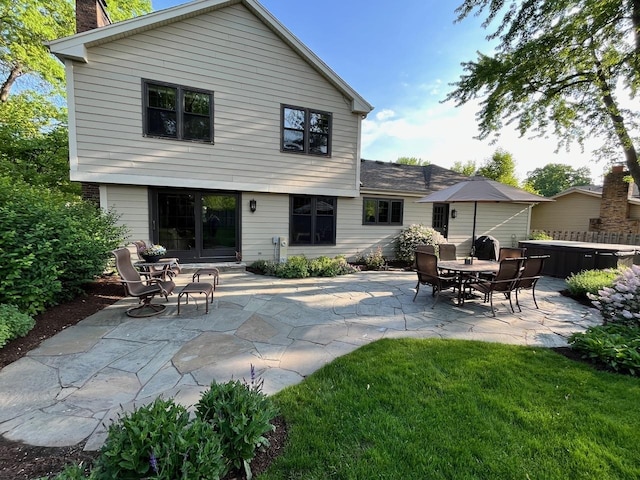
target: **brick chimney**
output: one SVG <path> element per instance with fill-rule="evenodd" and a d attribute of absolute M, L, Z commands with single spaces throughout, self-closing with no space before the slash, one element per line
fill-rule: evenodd
<path fill-rule="evenodd" d="M 111 24 L 111 21 L 106 10 L 106 0 L 76 0 L 76 33 L 79 33 L 105 26 Z"/>
<path fill-rule="evenodd" d="M 640 233 L 640 221 L 636 219 L 630 219 L 629 214 L 630 208 L 628 200 L 633 192 L 633 182 L 627 182 L 623 179 L 630 174 L 625 171 L 623 165 L 618 165 L 613 167 L 610 173 L 605 176 L 603 184 L 602 196 L 600 210 L 600 223 L 597 230 L 602 231 L 626 233 Z"/>

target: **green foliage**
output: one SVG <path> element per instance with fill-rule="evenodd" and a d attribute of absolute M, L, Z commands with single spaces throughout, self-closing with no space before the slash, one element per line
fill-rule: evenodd
<path fill-rule="evenodd" d="M 446 239 L 441 234 L 431 227 L 427 227 L 422 224 L 412 224 L 401 232 L 395 239 L 395 249 L 396 259 L 410 263 L 414 261 L 414 253 L 417 246 L 423 244 L 436 246 L 441 243 L 445 243 Z"/>
<path fill-rule="evenodd" d="M 576 273 L 570 275 L 566 280 L 569 291 L 573 296 L 587 298 L 589 294 L 596 294 L 604 288 L 612 286 L 620 271 L 616 269 L 608 269 L 604 270 L 586 270 Z"/>
<path fill-rule="evenodd" d="M 511 154 L 508 152 L 498 149 L 493 155 L 491 159 L 487 160 L 484 165 L 477 170 L 476 174 L 510 186 L 518 187 L 519 183 L 515 174 L 515 162 Z"/>
<path fill-rule="evenodd" d="M 198 419 L 190 420 L 188 411 L 183 406 L 175 404 L 173 400 L 165 400 L 158 398 L 150 405 L 138 408 L 133 412 L 122 416 L 109 426 L 107 439 L 101 450 L 92 478 L 99 480 L 115 479 L 124 480 L 137 480 L 141 478 L 152 478 L 160 480 L 191 479 L 218 479 L 227 472 L 222 454 L 220 437 L 207 423 Z"/>
<path fill-rule="evenodd" d="M 451 169 L 451 170 L 459 173 L 466 176 L 474 176 L 476 171 L 476 164 L 473 160 L 469 160 L 463 164 L 461 161 L 455 161 Z"/>
<path fill-rule="evenodd" d="M 377 246 L 375 250 L 365 252 L 361 254 L 356 257 L 356 262 L 365 265 L 367 270 L 380 270 L 384 268 L 386 264 L 386 261 L 383 255 L 382 246 Z"/>
<path fill-rule="evenodd" d="M 15 305 L 0 304 L 0 348 L 4 346 L 8 341 L 16 338 L 25 336 L 35 325 L 35 320 L 30 316 L 21 312 Z"/>
<path fill-rule="evenodd" d="M 590 170 L 586 167 L 582 167 L 575 169 L 568 165 L 554 163 L 550 163 L 541 168 L 538 168 L 527 174 L 526 182 L 541 195 L 546 197 L 550 197 L 571 187 L 591 184 L 592 180 L 590 176 Z"/>
<path fill-rule="evenodd" d="M 268 441 L 264 435 L 274 429 L 271 422 L 276 415 L 277 411 L 271 399 L 262 392 L 262 382 L 257 382 L 252 378 L 251 383 L 235 381 L 219 384 L 214 381 L 195 406 L 197 418 L 209 423 L 222 439 L 222 449 L 227 460 L 236 469 L 244 468 L 250 477 L 249 462 L 255 456 L 255 449 L 264 446 L 268 446 Z"/>
<path fill-rule="evenodd" d="M 612 323 L 631 326 L 640 327 L 640 266 L 633 265 L 629 268 L 623 269 L 615 279 L 610 286 L 606 286 L 598 290 L 597 295 L 589 295 L 594 304 L 600 311 L 604 319 L 605 324 Z"/>
<path fill-rule="evenodd" d="M 304 278 L 308 276 L 331 277 L 353 273 L 359 270 L 347 262 L 344 256 L 337 256 L 332 259 L 328 257 L 323 256 L 313 259 L 308 259 L 302 256 L 290 257 L 285 263 L 280 263 L 268 260 L 258 260 L 250 266 L 266 275 L 276 276 L 282 278 Z"/>
<path fill-rule="evenodd" d="M 485 14 L 484 27 L 493 27 L 487 38 L 498 41 L 491 55 L 479 53 L 476 60 L 463 63 L 464 73 L 446 99 L 455 101 L 457 106 L 481 99 L 478 113 L 480 138 L 499 133 L 504 125 L 515 124 L 521 135 L 530 132 L 536 137 L 551 133 L 559 139 L 558 148 L 567 148 L 575 141 L 581 147 L 586 139 L 601 138 L 603 142 L 597 156 L 618 161 L 622 150 L 636 183 L 640 184 L 640 167 L 637 160 L 637 121 L 640 114 L 637 108 L 626 108 L 626 99 L 634 97 L 640 84 L 640 43 L 632 40 L 640 25 L 636 2 L 585 0 L 569 2 L 554 0 L 509 3 L 499 0 L 465 0 L 457 10 L 458 20 Z"/>
<path fill-rule="evenodd" d="M 309 261 L 303 256 L 292 256 L 287 259 L 287 261 L 279 265 L 276 273 L 279 278 L 305 278 L 309 276 Z"/>
<path fill-rule="evenodd" d="M 105 213 L 90 204 L 69 196 L 47 190 L 35 188 L 0 176 L 0 261 L 7 271 L 0 285 L 0 303 L 14 304 L 24 313 L 35 314 L 61 300 L 72 298 L 83 292 L 82 286 L 103 272 L 111 257 L 111 251 L 124 241 L 125 228 L 117 226 L 117 216 L 112 213 Z"/>
<path fill-rule="evenodd" d="M 573 349 L 583 354 L 583 358 L 587 358 L 595 362 L 603 364 L 613 371 L 630 374 L 636 376 L 640 375 L 640 326 L 610 324 L 601 326 L 589 327 L 585 333 L 575 333 L 570 336 L 569 343 Z"/>
<path fill-rule="evenodd" d="M 63 64 L 50 54 L 44 42 L 68 36 L 75 33 L 75 2 L 71 0 L 49 0 L 45 2 L 34 0 L 0 0 L 0 18 L 2 18 L 2 39 L 0 51 L 0 69 L 7 77 L 0 80 L 0 84 L 4 83 L 10 72 L 14 72 L 21 76 L 27 75 L 36 78 L 41 88 L 44 84 L 48 84 L 53 93 L 63 94 L 65 79 Z M 118 21 L 151 11 L 151 2 L 147 0 L 108 0 L 108 10 L 112 21 Z"/>
<path fill-rule="evenodd" d="M 422 166 L 429 165 L 431 162 L 427 160 L 422 160 L 421 158 L 413 157 L 400 157 L 396 160 L 395 164 L 400 164 L 418 166 Z"/>
<path fill-rule="evenodd" d="M 531 240 L 551 240 L 554 238 L 553 237 L 542 230 L 532 230 L 529 236 L 530 241 Z"/>

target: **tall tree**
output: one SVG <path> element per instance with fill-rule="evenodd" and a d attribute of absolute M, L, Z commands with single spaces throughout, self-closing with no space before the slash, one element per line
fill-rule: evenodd
<path fill-rule="evenodd" d="M 75 0 L 4 0 L 0 0 L 0 75 L 0 101 L 4 102 L 8 100 L 11 89 L 19 78 L 28 75 L 39 91 L 51 89 L 53 93 L 63 93 L 65 79 L 63 65 L 48 52 L 44 42 L 75 34 Z M 109 15 L 114 22 L 151 12 L 151 0 L 109 0 L 108 5 Z"/>
<path fill-rule="evenodd" d="M 491 159 L 487 160 L 484 165 L 477 170 L 476 174 L 511 186 L 518 187 L 519 183 L 515 173 L 515 161 L 510 153 L 500 149 L 499 149 L 492 155 Z"/>
<path fill-rule="evenodd" d="M 469 160 L 463 164 L 461 161 L 456 161 L 451 168 L 451 170 L 464 175 L 469 176 L 473 176 L 476 171 L 476 164 L 473 160 Z"/>
<path fill-rule="evenodd" d="M 525 183 L 530 186 L 541 195 L 548 197 L 552 196 L 573 186 L 588 185 L 592 183 L 590 171 L 587 167 L 582 167 L 575 169 L 569 165 L 556 163 L 550 163 L 541 168 L 538 168 L 528 173 Z"/>
<path fill-rule="evenodd" d="M 636 183 L 640 185 L 640 169 L 636 142 L 638 109 L 630 107 L 640 85 L 640 0 L 467 0 L 456 10 L 459 21 L 471 15 L 485 15 L 484 27 L 489 28 L 494 22 L 498 25 L 487 37 L 499 41 L 494 55 L 479 54 L 476 61 L 462 63 L 465 71 L 448 97 L 461 105 L 477 97 L 483 97 L 479 116 L 480 138 L 499 132 L 504 123 L 516 123 L 521 134 L 530 131 L 542 135 L 551 132 L 559 139 L 558 147 L 568 148 L 573 141 L 583 146 L 585 138 L 600 137 L 604 146 L 596 153 L 601 157 L 615 159 L 623 153 L 628 169 Z"/>
<path fill-rule="evenodd" d="M 422 166 L 423 165 L 428 165 L 431 163 L 428 161 L 426 161 L 416 157 L 399 157 L 396 161 L 395 163 L 399 164 L 412 165 Z"/>

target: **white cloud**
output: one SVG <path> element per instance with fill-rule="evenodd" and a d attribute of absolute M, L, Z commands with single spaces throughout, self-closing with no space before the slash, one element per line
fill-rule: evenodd
<path fill-rule="evenodd" d="M 394 111 L 389 109 L 384 109 L 375 115 L 376 119 L 380 121 L 384 121 L 394 117 L 396 115 Z"/>
<path fill-rule="evenodd" d="M 606 164 L 592 161 L 591 150 L 597 146 L 597 142 L 586 146 L 583 154 L 578 145 L 573 146 L 570 152 L 563 151 L 555 153 L 557 142 L 554 138 L 546 139 L 536 139 L 520 138 L 518 132 L 510 128 L 505 128 L 495 144 L 491 144 L 490 140 L 480 141 L 474 138 L 478 133 L 475 115 L 478 108 L 478 104 L 470 103 L 457 108 L 451 103 L 436 103 L 427 100 L 423 105 L 410 109 L 398 109 L 393 111 L 395 115 L 389 115 L 390 109 L 384 109 L 372 120 L 363 120 L 362 150 L 364 158 L 391 161 L 403 156 L 418 157 L 449 169 L 457 160 L 464 163 L 470 160 L 475 161 L 477 166 L 481 166 L 499 147 L 511 153 L 516 163 L 516 173 L 522 181 L 530 171 L 550 163 L 559 163 L 568 164 L 575 168 L 586 166 L 591 170 L 594 181 L 598 181 Z"/>

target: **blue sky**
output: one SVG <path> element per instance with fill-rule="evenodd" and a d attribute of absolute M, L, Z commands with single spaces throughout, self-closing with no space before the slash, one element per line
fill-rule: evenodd
<path fill-rule="evenodd" d="M 575 168 L 586 166 L 590 169 L 594 180 L 598 181 L 606 164 L 593 161 L 588 147 L 583 154 L 577 145 L 568 152 L 554 153 L 556 142 L 554 138 L 543 140 L 520 139 L 514 130 L 505 129 L 496 144 L 474 139 L 477 132 L 475 116 L 478 106 L 470 104 L 457 108 L 451 103 L 442 103 L 451 86 L 462 74 L 461 62 L 476 59 L 476 52 L 490 53 L 492 47 L 485 39 L 486 31 L 482 29 L 478 18 L 468 18 L 460 23 L 455 23 L 455 9 L 462 1 L 434 0 L 406 0 L 397 3 L 379 0 L 259 0 L 271 13 L 375 108 L 363 123 L 362 158 L 394 162 L 400 156 L 417 157 L 449 169 L 455 161 L 475 161 L 478 168 L 499 148 L 510 152 L 516 162 L 516 173 L 522 181 L 530 171 L 550 163 L 568 164 Z M 187 2 L 179 0 L 151 0 L 154 10 L 169 8 Z"/>

